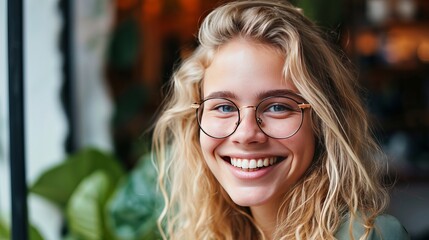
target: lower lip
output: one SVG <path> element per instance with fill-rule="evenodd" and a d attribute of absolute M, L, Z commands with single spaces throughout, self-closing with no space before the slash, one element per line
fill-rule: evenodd
<path fill-rule="evenodd" d="M 237 178 L 245 180 L 251 180 L 261 178 L 268 174 L 276 165 L 271 166 L 262 168 L 258 170 L 251 171 L 247 171 L 243 170 L 240 168 L 235 167 L 228 163 L 225 164 L 228 164 L 231 171 L 233 175 Z"/>

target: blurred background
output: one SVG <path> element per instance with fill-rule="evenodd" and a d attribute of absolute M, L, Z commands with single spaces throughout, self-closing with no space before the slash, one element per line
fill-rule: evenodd
<path fill-rule="evenodd" d="M 222 2 L 210 0 L 25 0 L 24 5 L 25 150 L 27 179 L 30 232 L 31 239 L 154 239 L 158 237 L 154 221 L 163 202 L 155 189 L 155 173 L 149 164 L 150 134 L 147 130 L 153 123 L 156 112 L 163 98 L 163 86 L 168 80 L 175 66 L 195 48 L 198 25 L 207 13 Z M 389 174 L 385 175 L 386 183 L 393 184 L 392 199 L 388 212 L 401 220 L 413 239 L 429 239 L 429 135 L 429 0 L 327 0 L 323 1 L 293 0 L 293 4 L 303 9 L 304 13 L 319 24 L 332 42 L 343 49 L 359 70 L 359 80 L 364 89 L 362 95 L 373 120 L 376 135 L 389 159 Z M 0 239 L 10 239 L 11 206 L 10 200 L 9 125 L 7 31 L 7 0 L 0 0 Z"/>

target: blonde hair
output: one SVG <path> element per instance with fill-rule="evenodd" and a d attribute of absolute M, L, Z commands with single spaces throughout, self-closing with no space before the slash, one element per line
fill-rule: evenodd
<path fill-rule="evenodd" d="M 379 159 L 383 156 L 372 136 L 367 119 L 367 115 L 357 91 L 356 77 L 351 70 L 349 62 L 324 39 L 323 35 L 313 23 L 303 16 L 300 10 L 287 3 L 276 1 L 248 1 L 226 3 L 209 14 L 201 25 L 198 37 L 200 44 L 191 56 L 184 60 L 172 77 L 171 87 L 161 114 L 155 126 L 153 146 L 159 168 L 159 182 L 165 198 L 165 207 L 159 222 L 163 231 L 163 237 L 171 239 L 264 239 L 262 232 L 254 222 L 248 208 L 235 205 L 210 171 L 203 158 L 199 143 L 199 130 L 194 111 L 190 105 L 201 100 L 201 87 L 205 72 L 218 48 L 235 38 L 240 37 L 265 44 L 275 48 L 285 56 L 284 73 L 312 107 L 312 122 L 317 141 L 316 152 L 312 165 L 293 188 L 288 191 L 278 212 L 278 222 L 274 239 L 333 239 L 335 233 L 346 218 L 350 220 L 350 236 L 353 232 L 352 223 L 358 219 L 362 221 L 365 231 L 361 239 L 367 238 L 374 227 L 374 220 L 387 206 L 387 194 L 381 183 L 381 171 Z"/>

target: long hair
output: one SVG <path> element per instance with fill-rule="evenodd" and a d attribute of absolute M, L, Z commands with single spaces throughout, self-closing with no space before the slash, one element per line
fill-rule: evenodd
<path fill-rule="evenodd" d="M 374 227 L 374 219 L 385 209 L 388 200 L 387 193 L 381 183 L 382 170 L 380 162 L 383 156 L 371 133 L 366 112 L 360 99 L 355 75 L 348 60 L 325 39 L 322 32 L 293 5 L 279 1 L 253 1 L 249 0 L 225 4 L 211 12 L 202 23 L 198 36 L 199 45 L 192 55 L 183 61 L 173 75 L 169 91 L 160 116 L 154 129 L 154 155 L 159 167 L 159 183 L 165 199 L 165 207 L 159 222 L 164 238 L 173 239 L 264 239 L 262 232 L 253 220 L 249 208 L 239 206 L 232 201 L 213 175 L 204 161 L 199 143 L 199 130 L 194 111 L 190 105 L 201 100 L 201 87 L 204 81 L 204 73 L 219 48 L 233 39 L 239 37 L 266 44 L 281 52 L 285 58 L 283 73 L 295 86 L 312 107 L 311 115 L 314 132 L 317 139 L 316 151 L 312 164 L 305 174 L 283 197 L 283 203 L 278 210 L 274 239 L 333 239 L 336 231 L 345 220 L 350 220 L 350 236 L 354 220 L 362 222 L 365 231 L 361 239 L 365 239 Z"/>

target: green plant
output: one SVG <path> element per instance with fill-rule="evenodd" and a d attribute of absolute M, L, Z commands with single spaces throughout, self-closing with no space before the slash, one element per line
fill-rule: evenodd
<path fill-rule="evenodd" d="M 148 155 L 142 158 L 140 164 L 128 174 L 124 172 L 117 159 L 110 155 L 95 149 L 84 149 L 71 156 L 59 165 L 48 170 L 40 177 L 32 187 L 31 191 L 42 196 L 59 205 L 63 210 L 67 225 L 68 232 L 66 240 L 99 240 L 153 239 L 159 238 L 156 221 L 162 201 L 160 196 L 155 189 L 156 173 L 153 168 Z"/>
<path fill-rule="evenodd" d="M 126 177 L 110 200 L 108 210 L 110 225 L 118 238 L 123 240 L 140 239 L 145 239 L 149 240 L 156 239 L 160 239 L 160 237 L 156 222 L 161 210 L 163 202 L 161 195 L 156 188 L 156 183 L 157 175 L 150 158 L 149 154 L 143 156 L 136 168 L 131 172 Z"/>
<path fill-rule="evenodd" d="M 10 226 L 7 222 L 1 219 L 0 220 L 0 240 L 9 240 L 11 239 Z M 43 240 L 43 238 L 39 232 L 35 227 L 30 225 L 29 228 L 29 239 L 32 240 Z"/>
<path fill-rule="evenodd" d="M 95 149 L 84 149 L 72 155 L 60 164 L 48 170 L 43 174 L 39 178 L 31 188 L 31 191 L 44 197 L 60 206 L 64 213 L 66 219 L 68 232 L 67 239 L 114 239 L 106 224 L 106 213 L 105 208 L 108 200 L 115 190 L 120 180 L 125 173 L 117 160 L 111 155 Z"/>

